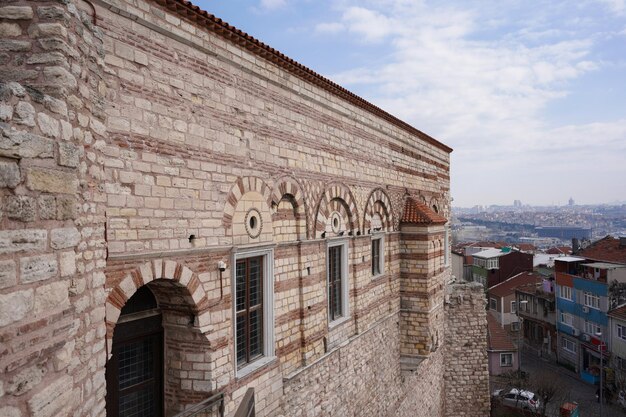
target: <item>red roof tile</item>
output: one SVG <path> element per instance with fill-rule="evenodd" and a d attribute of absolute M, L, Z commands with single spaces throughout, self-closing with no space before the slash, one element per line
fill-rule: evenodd
<path fill-rule="evenodd" d="M 548 254 L 564 254 L 568 255 L 573 253 L 571 247 L 565 246 L 557 246 L 550 248 L 545 252 Z"/>
<path fill-rule="evenodd" d="M 608 315 L 615 318 L 626 321 L 626 304 L 609 311 Z"/>
<path fill-rule="evenodd" d="M 521 251 L 535 251 L 536 249 L 536 248 L 533 244 L 527 243 L 516 243 L 512 245 L 516 247 Z"/>
<path fill-rule="evenodd" d="M 496 319 L 492 315 L 488 313 L 487 315 L 488 331 L 488 350 L 505 351 L 516 351 L 517 349 L 511 340 L 507 332 L 501 326 Z"/>
<path fill-rule="evenodd" d="M 626 264 L 626 246 L 620 245 L 620 239 L 608 236 L 595 242 L 575 255 L 592 260 L 614 263 Z"/>
<path fill-rule="evenodd" d="M 405 204 L 404 212 L 400 223 L 417 224 L 443 224 L 447 223 L 447 219 L 430 208 L 425 204 L 418 201 L 412 198 L 407 198 Z"/>
<path fill-rule="evenodd" d="M 504 297 L 514 293 L 516 288 L 523 286 L 527 286 L 530 284 L 534 284 L 541 283 L 543 278 L 540 275 L 533 272 L 522 272 L 488 289 L 488 294 L 491 296 Z"/>
<path fill-rule="evenodd" d="M 387 121 L 448 153 L 453 152 L 451 148 L 383 110 L 328 79 L 322 76 L 255 38 L 225 22 L 188 1 L 184 0 L 156 0 L 154 1 L 183 17 L 204 27 L 231 42 L 242 47 L 263 58 L 279 66 L 298 77 L 319 87 Z"/>

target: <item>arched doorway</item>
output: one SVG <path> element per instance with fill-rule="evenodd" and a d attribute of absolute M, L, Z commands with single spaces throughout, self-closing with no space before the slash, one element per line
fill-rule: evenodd
<path fill-rule="evenodd" d="M 126 303 L 122 309 L 113 334 L 112 355 L 106 366 L 107 394 L 107 417 L 161 417 L 163 413 L 163 335 L 162 316 L 155 297 L 148 286 L 142 286 Z"/>

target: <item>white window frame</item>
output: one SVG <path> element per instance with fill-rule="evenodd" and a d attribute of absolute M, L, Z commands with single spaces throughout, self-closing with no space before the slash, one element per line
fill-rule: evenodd
<path fill-rule="evenodd" d="M 511 331 L 519 331 L 520 327 L 520 325 L 519 321 L 514 321 L 512 322 L 511 323 Z"/>
<path fill-rule="evenodd" d="M 372 278 L 376 278 L 381 276 L 385 274 L 385 234 L 374 234 L 371 238 L 372 243 L 376 240 L 380 241 L 379 265 L 380 271 L 377 275 L 372 275 Z M 371 257 L 371 252 L 370 255 Z"/>
<path fill-rule="evenodd" d="M 494 298 L 490 298 L 490 302 L 489 309 L 492 310 L 497 311 L 497 304 L 498 304 L 496 299 Z"/>
<path fill-rule="evenodd" d="M 560 298 L 567 299 L 565 300 L 573 301 L 572 294 L 572 287 L 571 287 L 560 285 L 559 288 L 559 294 Z"/>
<path fill-rule="evenodd" d="M 335 239 L 327 241 L 326 254 L 326 286 L 327 308 L 327 312 L 329 312 L 330 306 L 328 298 L 329 275 L 330 271 L 329 260 L 329 249 L 333 247 L 342 246 L 342 263 L 341 267 L 342 277 L 341 284 L 342 306 L 342 316 L 339 318 L 331 322 L 329 316 L 328 325 L 330 329 L 350 319 L 349 290 L 349 261 L 349 249 L 348 240 L 344 238 L 345 239 Z"/>
<path fill-rule="evenodd" d="M 626 341 L 626 326 L 621 325 L 616 323 L 616 337 L 622 340 Z"/>
<path fill-rule="evenodd" d="M 500 353 L 500 367 L 512 367 L 513 365 L 513 353 Z M 508 357 L 511 360 L 507 363 L 508 362 L 504 359 Z"/>
<path fill-rule="evenodd" d="M 583 297 L 584 305 L 590 308 L 596 309 L 599 310 L 600 308 L 600 297 L 590 292 L 585 291 L 584 293 L 583 291 Z"/>
<path fill-rule="evenodd" d="M 561 323 L 570 327 L 573 327 L 573 318 L 574 318 L 571 314 L 563 312 L 561 312 L 560 315 L 560 321 Z"/>
<path fill-rule="evenodd" d="M 510 312 L 513 313 L 517 313 L 517 302 L 515 301 L 511 301 L 510 304 Z"/>
<path fill-rule="evenodd" d="M 585 320 L 584 327 L 585 325 L 585 333 L 589 334 L 590 335 L 595 335 L 601 332 L 601 327 L 595 323 L 590 321 Z"/>
<path fill-rule="evenodd" d="M 576 343 L 568 339 L 563 337 L 561 340 L 561 349 L 565 351 L 572 354 L 576 354 L 577 352 L 577 348 Z M 568 348 L 568 345 L 572 345 L 572 349 Z"/>
<path fill-rule="evenodd" d="M 253 257 L 263 257 L 263 355 L 259 358 L 237 369 L 237 360 L 233 360 L 236 378 L 241 378 L 251 373 L 276 359 L 275 352 L 274 309 L 274 245 L 270 247 L 240 248 L 236 248 L 231 261 L 231 288 L 236 289 L 236 268 L 237 260 Z M 234 346 L 233 358 L 237 358 L 237 343 L 236 320 L 232 319 Z M 236 317 L 236 304 L 233 300 L 232 305 L 232 318 Z"/>

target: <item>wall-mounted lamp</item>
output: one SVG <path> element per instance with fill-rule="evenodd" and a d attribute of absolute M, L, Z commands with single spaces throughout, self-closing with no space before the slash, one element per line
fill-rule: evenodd
<path fill-rule="evenodd" d="M 223 261 L 219 261 L 218 264 L 218 269 L 222 272 L 224 272 L 226 269 L 226 263 Z"/>

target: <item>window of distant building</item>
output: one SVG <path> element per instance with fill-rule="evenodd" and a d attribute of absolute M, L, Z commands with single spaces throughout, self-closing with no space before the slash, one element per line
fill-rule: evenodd
<path fill-rule="evenodd" d="M 517 311 L 516 301 L 511 301 L 510 305 L 511 305 L 510 311 L 512 312 L 510 313 L 516 313 Z"/>
<path fill-rule="evenodd" d="M 493 298 L 490 298 L 490 309 L 493 310 L 497 310 L 497 300 Z"/>
<path fill-rule="evenodd" d="M 572 301 L 572 289 L 571 287 L 563 286 L 559 286 L 560 293 L 560 297 L 567 300 Z"/>
<path fill-rule="evenodd" d="M 384 259 L 384 239 L 382 235 L 378 237 L 373 237 L 371 243 L 371 272 L 373 277 L 376 277 L 384 273 L 384 268 L 385 264 Z"/>
<path fill-rule="evenodd" d="M 599 296 L 596 295 L 590 292 L 583 292 L 584 304 L 585 306 L 590 307 L 595 309 L 599 309 Z"/>
<path fill-rule="evenodd" d="M 570 353 L 576 354 L 576 343 L 568 339 L 562 337 L 561 341 L 561 345 L 562 349 Z"/>
<path fill-rule="evenodd" d="M 513 354 L 511 353 L 501 353 L 500 356 L 500 366 L 503 367 L 511 367 L 513 364 Z"/>
<path fill-rule="evenodd" d="M 343 318 L 347 318 L 349 314 L 348 281 L 348 245 L 346 240 L 329 242 L 327 256 L 327 275 L 328 297 L 328 307 L 329 323 L 336 322 Z"/>
<path fill-rule="evenodd" d="M 585 320 L 585 333 L 592 335 L 593 335 L 597 334 L 601 332 L 601 327 L 596 324 L 592 322 Z"/>
<path fill-rule="evenodd" d="M 238 377 L 248 373 L 272 359 L 274 355 L 273 288 L 273 249 L 240 251 L 235 254 L 235 270 L 234 274 L 235 294 L 234 306 L 235 312 L 235 338 L 237 371 Z"/>
<path fill-rule="evenodd" d="M 616 324 L 616 331 L 617 337 L 621 339 L 626 341 L 626 326 L 623 326 L 619 324 Z"/>
<path fill-rule="evenodd" d="M 519 327 L 520 328 L 519 322 L 516 321 L 511 323 L 511 330 L 514 331 L 519 331 Z"/>
<path fill-rule="evenodd" d="M 561 312 L 560 315 L 560 322 L 568 326 L 573 326 L 573 316 L 570 314 Z"/>

